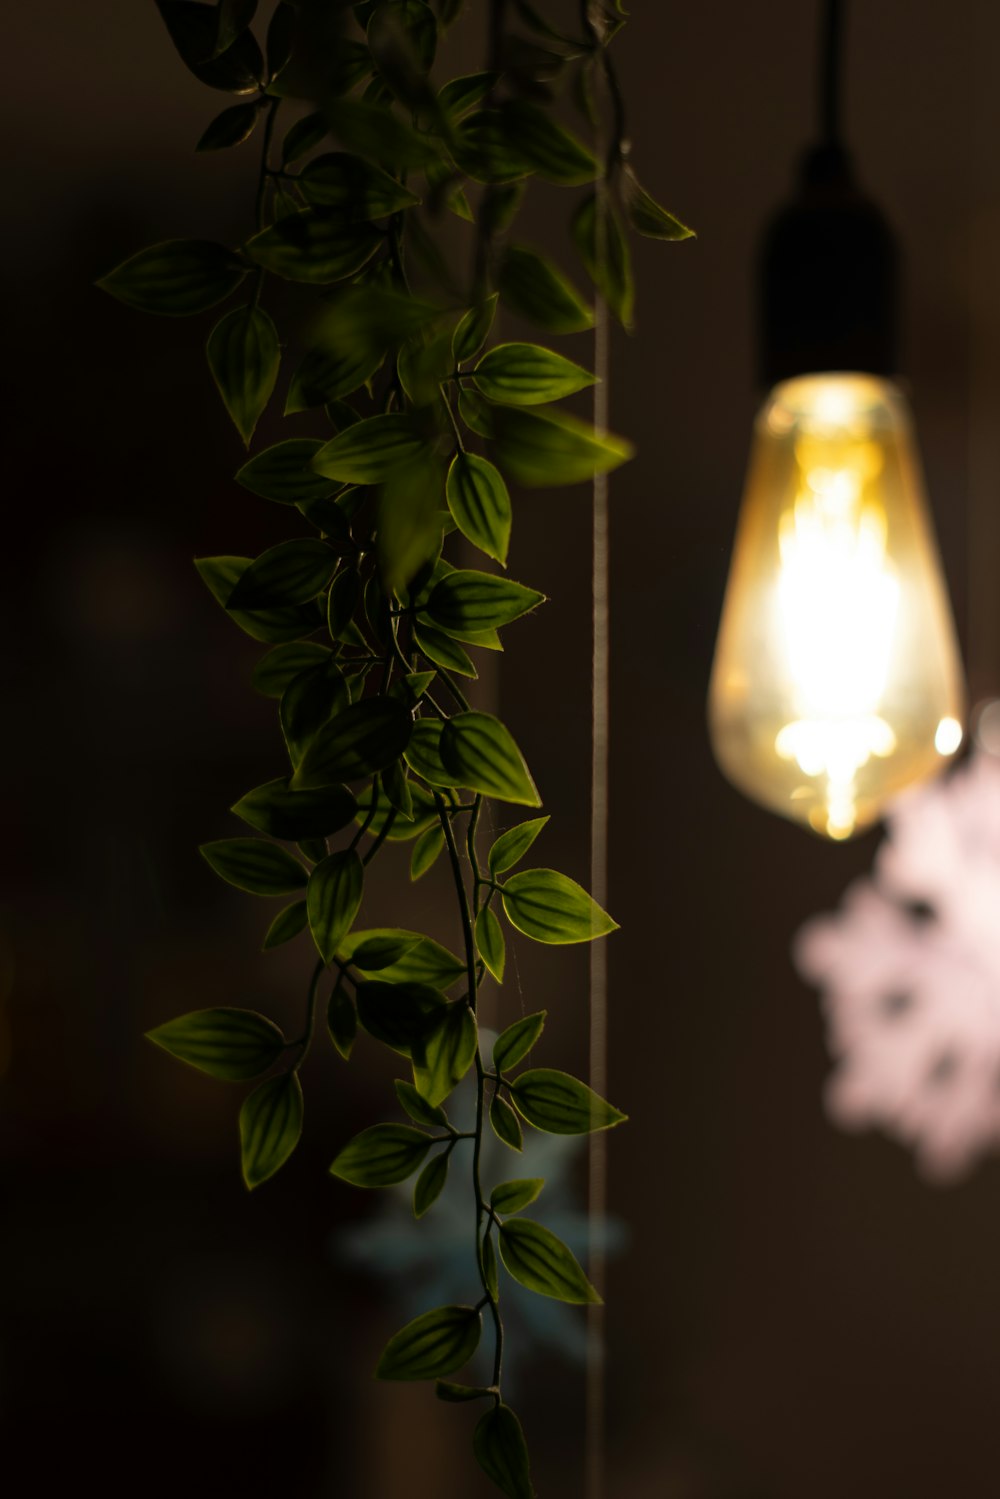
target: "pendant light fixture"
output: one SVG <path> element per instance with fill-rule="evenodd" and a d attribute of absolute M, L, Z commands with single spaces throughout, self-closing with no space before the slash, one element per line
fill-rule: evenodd
<path fill-rule="evenodd" d="M 776 215 L 765 240 L 761 271 L 761 375 L 768 394 L 758 414 L 708 694 L 713 754 L 727 778 L 751 799 L 830 838 L 845 839 L 878 819 L 888 801 L 905 787 L 934 775 L 962 743 L 963 683 L 954 627 L 927 506 L 908 404 L 893 378 L 896 368 L 897 253 L 884 217 L 860 192 L 837 126 L 843 0 L 826 0 L 821 54 L 821 139 L 804 157 L 794 199 Z"/>

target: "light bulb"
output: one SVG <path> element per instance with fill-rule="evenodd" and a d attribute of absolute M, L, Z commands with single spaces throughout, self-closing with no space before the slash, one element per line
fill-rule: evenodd
<path fill-rule="evenodd" d="M 709 701 L 710 734 L 716 759 L 730 781 L 757 802 L 836 840 L 849 837 L 878 819 L 886 803 L 904 788 L 935 774 L 962 743 L 963 685 L 954 627 L 925 501 L 908 410 L 900 391 L 888 381 L 860 373 L 802 375 L 775 386 L 758 416 L 713 665 Z"/>

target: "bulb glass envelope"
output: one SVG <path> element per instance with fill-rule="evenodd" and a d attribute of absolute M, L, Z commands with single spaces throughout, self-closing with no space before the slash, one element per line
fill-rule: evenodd
<path fill-rule="evenodd" d="M 906 402 L 893 383 L 868 374 L 834 373 L 796 377 L 775 387 L 758 415 L 713 666 L 708 704 L 712 747 L 723 773 L 750 798 L 831 838 L 844 839 L 879 819 L 886 802 L 906 787 L 934 775 L 962 743 L 963 682 L 954 626 L 935 544 Z"/>

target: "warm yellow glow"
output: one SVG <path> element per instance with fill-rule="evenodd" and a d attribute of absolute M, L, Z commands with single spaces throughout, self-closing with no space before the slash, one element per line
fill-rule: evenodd
<path fill-rule="evenodd" d="M 904 787 L 934 774 L 962 742 L 962 675 L 951 617 L 928 516 L 905 401 L 890 382 L 855 374 L 824 374 L 790 380 L 775 388 L 759 416 L 713 667 L 709 709 L 713 749 L 726 776 L 754 799 L 835 839 L 844 839 L 877 819 L 887 801 Z"/>

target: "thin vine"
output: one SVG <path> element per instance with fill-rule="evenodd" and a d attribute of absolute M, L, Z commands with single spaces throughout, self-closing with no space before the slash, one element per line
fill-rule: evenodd
<path fill-rule="evenodd" d="M 607 1129 L 626 1117 L 568 1073 L 523 1065 L 544 1030 L 544 1010 L 508 1025 L 486 1056 L 476 1017 L 482 984 L 503 981 L 508 929 L 542 943 L 590 942 L 617 925 L 579 885 L 558 871 L 521 865 L 549 819 L 540 815 L 506 829 L 482 855 L 479 821 L 486 801 L 537 810 L 542 802 L 517 743 L 500 720 L 470 706 L 459 679 L 476 679 L 473 652 L 499 648 L 500 630 L 539 607 L 545 596 L 497 572 L 457 565 L 443 555 L 461 539 L 505 569 L 513 515 L 508 480 L 520 486 L 576 484 L 629 458 L 629 443 L 550 407 L 594 382 L 586 368 L 541 344 L 491 340 L 498 305 L 554 335 L 585 332 L 595 321 L 587 299 L 555 263 L 511 233 L 528 182 L 579 191 L 570 226 L 584 269 L 619 320 L 630 324 L 634 297 L 626 225 L 655 239 L 682 240 L 691 233 L 642 189 L 627 159 L 622 95 L 608 48 L 626 18 L 617 0 L 582 5 L 579 36 L 562 31 L 526 0 L 490 0 L 484 71 L 433 83 L 439 45 L 463 0 L 375 0 L 347 6 L 283 0 L 270 10 L 263 49 L 256 38 L 257 0 L 155 0 L 182 61 L 205 84 L 236 97 L 202 132 L 199 151 L 232 150 L 259 133 L 260 164 L 246 241 L 234 248 L 205 240 L 169 240 L 131 256 L 98 284 L 128 306 L 173 317 L 201 313 L 250 288 L 208 333 L 207 364 L 227 410 L 247 447 L 273 397 L 291 338 L 280 339 L 274 317 L 286 312 L 285 282 L 317 293 L 310 338 L 289 377 L 284 408 L 295 434 L 253 453 L 235 476 L 247 492 L 286 507 L 292 535 L 257 557 L 200 558 L 200 576 L 233 623 L 268 648 L 252 673 L 255 690 L 276 701 L 288 764 L 274 780 L 246 792 L 230 810 L 256 834 L 206 843 L 201 854 L 223 880 L 258 897 L 295 897 L 273 918 L 262 943 L 268 950 L 307 934 L 320 955 L 309 980 L 302 1034 L 289 1039 L 263 1014 L 227 1006 L 180 1016 L 149 1033 L 164 1050 L 216 1078 L 256 1081 L 239 1114 L 243 1179 L 252 1190 L 281 1168 L 299 1141 L 303 1114 L 302 1067 L 314 1043 L 323 981 L 330 1040 L 347 1061 L 361 1032 L 405 1059 L 411 1074 L 394 1085 L 406 1122 L 375 1124 L 345 1143 L 331 1165 L 333 1176 L 360 1187 L 392 1186 L 414 1176 L 414 1215 L 431 1210 L 459 1148 L 469 1141 L 475 1300 L 426 1312 L 389 1339 L 376 1371 L 384 1379 L 433 1379 L 442 1400 L 486 1402 L 472 1439 L 479 1466 L 510 1499 L 533 1494 L 522 1425 L 504 1401 L 500 1267 L 531 1290 L 575 1304 L 597 1296 L 571 1251 L 544 1225 L 522 1215 L 545 1182 L 514 1177 L 485 1195 L 480 1167 L 487 1128 L 516 1153 L 524 1126 L 567 1135 Z M 412 880 L 445 856 L 454 888 L 461 953 L 407 927 L 360 927 L 366 870 L 386 848 L 409 845 Z M 566 102 L 596 129 L 596 93 L 610 101 L 609 151 L 602 161 L 562 119 Z M 450 1381 L 479 1347 L 485 1312 L 492 1338 L 492 1380 L 480 1386 Z M 467 1073 L 476 1080 L 475 1126 L 458 1131 L 444 1105 Z M 454 264 L 440 252 L 434 228 L 449 216 L 470 235 Z"/>

